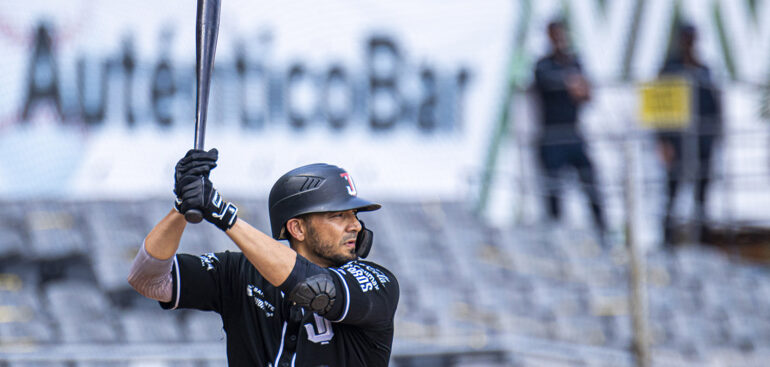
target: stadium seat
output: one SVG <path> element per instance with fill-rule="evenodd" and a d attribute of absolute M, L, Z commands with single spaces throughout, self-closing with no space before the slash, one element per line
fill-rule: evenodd
<path fill-rule="evenodd" d="M 130 265 L 148 230 L 147 220 L 130 208 L 136 204 L 113 202 L 84 204 L 83 210 L 91 240 L 91 257 L 96 279 L 102 288 L 107 291 L 126 290 L 129 286 L 125 280 L 131 266 Z"/>
<path fill-rule="evenodd" d="M 623 315 L 619 316 L 601 316 L 600 318 L 606 338 L 606 346 L 621 349 L 627 349 L 631 347 L 633 336 L 632 321 L 630 315 Z"/>
<path fill-rule="evenodd" d="M 398 278 L 402 292 L 397 313 L 395 350 L 440 351 L 448 345 L 480 347 L 512 336 L 536 340 L 556 348 L 572 347 L 575 359 L 544 359 L 528 354 L 514 356 L 506 366 L 631 365 L 608 362 L 597 350 L 626 354 L 633 338 L 628 305 L 627 261 L 622 252 L 601 252 L 587 231 L 562 228 L 549 234 L 542 226 L 491 227 L 475 218 L 464 204 L 451 202 L 429 203 L 385 203 L 380 213 L 360 215 L 375 232 L 375 245 L 370 258 L 389 268 Z M 72 203 L 54 201 L 34 203 L 24 210 L 23 216 L 0 223 L 0 327 L 0 345 L 130 345 L 148 343 L 225 343 L 220 316 L 214 313 L 184 310 L 167 312 L 132 290 L 126 281 L 129 265 L 155 219 L 167 214 L 171 206 L 165 199 L 134 202 L 101 201 Z M 649 332 L 657 360 L 669 361 L 660 365 L 701 365 L 705 360 L 724 361 L 723 365 L 761 366 L 770 352 L 770 277 L 765 268 L 739 263 L 707 248 L 687 247 L 669 253 L 654 248 L 646 253 Z M 194 254 L 237 249 L 219 229 L 204 223 L 188 226 L 179 250 Z M 183 361 L 169 356 L 165 360 L 140 362 L 80 361 L 65 367 L 96 366 L 220 367 L 227 364 L 221 359 Z M 241 200 L 242 215 L 268 231 L 264 200 Z M 499 366 L 495 360 L 471 359 L 436 360 L 460 366 Z M 12 360 L 6 366 L 58 366 L 62 364 Z M 392 365 L 407 366 L 430 360 L 399 358 L 396 352 Z"/>
<path fill-rule="evenodd" d="M 121 312 L 120 317 L 120 325 L 123 331 L 124 340 L 131 343 L 149 343 L 178 342 L 183 339 L 177 315 L 172 312 L 168 312 L 159 307 L 152 309 L 131 309 Z"/>
<path fill-rule="evenodd" d="M 44 345 L 48 343 L 56 342 L 58 339 L 53 330 L 52 324 L 43 320 L 32 319 L 20 321 L 0 323 L 0 344 L 7 346 L 29 347 L 31 345 Z M 16 309 L 24 315 L 26 309 Z M 9 315 L 3 315 L 4 318 Z M 4 312 L 9 312 L 9 309 Z"/>
<path fill-rule="evenodd" d="M 0 345 L 20 345 L 29 344 L 34 345 L 54 342 L 56 338 L 46 310 L 42 307 L 42 303 L 36 291 L 39 277 L 36 270 L 31 268 L 26 264 L 21 263 L 13 265 L 6 266 L 3 272 L 0 272 Z"/>
<path fill-rule="evenodd" d="M 556 339 L 563 341 L 579 344 L 602 345 L 607 343 L 607 338 L 602 321 L 598 317 L 583 315 L 584 316 L 563 317 L 559 317 L 555 320 L 554 331 Z"/>
<path fill-rule="evenodd" d="M 103 367 L 101 366 L 108 367 L 132 367 L 132 362 L 123 362 L 101 361 L 96 361 L 90 362 L 79 362 L 75 365 L 78 367 Z M 154 365 L 165 367 L 168 365 L 165 363 L 158 363 Z M 148 364 L 153 365 L 152 362 Z"/>
<path fill-rule="evenodd" d="M 94 285 L 78 280 L 62 280 L 47 284 L 44 288 L 44 298 L 46 306 L 58 327 L 63 342 L 68 343 L 91 342 L 115 342 L 119 340 L 115 322 L 115 310 L 105 295 L 98 290 Z"/>
<path fill-rule="evenodd" d="M 23 224 L 15 218 L 0 217 L 0 259 L 9 259 L 23 256 L 25 244 L 23 238 Z"/>
<path fill-rule="evenodd" d="M 85 256 L 87 251 L 87 240 L 84 232 L 82 215 L 73 204 L 63 203 L 52 203 L 53 205 L 40 202 L 29 204 L 22 213 L 29 238 L 29 247 L 30 252 L 26 255 L 38 260 L 56 260 L 76 256 Z"/>
<path fill-rule="evenodd" d="M 213 312 L 188 311 L 184 311 L 185 313 L 181 317 L 182 323 L 181 327 L 184 338 L 183 341 L 196 342 L 219 342 L 224 343 L 225 337 L 222 321 L 219 315 Z"/>

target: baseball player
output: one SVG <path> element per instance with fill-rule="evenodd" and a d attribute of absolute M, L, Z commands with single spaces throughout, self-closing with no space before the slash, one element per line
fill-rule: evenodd
<path fill-rule="evenodd" d="M 220 313 L 227 338 L 227 353 L 229 366 L 287 367 L 292 366 L 388 366 L 394 330 L 393 320 L 399 297 L 399 287 L 395 276 L 381 265 L 359 259 L 366 257 L 372 245 L 372 234 L 357 217 L 357 212 L 378 210 L 380 205 L 359 198 L 351 176 L 341 168 L 326 164 L 312 164 L 291 170 L 276 181 L 269 194 L 269 212 L 272 236 L 263 233 L 238 217 L 238 208 L 222 198 L 209 180 L 209 172 L 216 166 L 217 150 L 191 150 L 178 163 L 175 170 L 175 207 L 149 233 L 135 259 L 128 278 L 130 284 L 142 295 L 157 300 L 164 309 L 190 308 Z M 194 208 L 200 210 L 206 220 L 224 231 L 242 252 L 213 253 L 198 256 L 176 253 L 186 222 L 182 213 Z M 290 247 L 280 243 L 279 239 L 288 239 Z"/>

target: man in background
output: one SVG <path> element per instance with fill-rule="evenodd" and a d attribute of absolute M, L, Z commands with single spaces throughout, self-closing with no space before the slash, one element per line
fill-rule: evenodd
<path fill-rule="evenodd" d="M 704 234 L 706 194 L 710 179 L 710 165 L 714 142 L 721 133 L 722 110 L 719 91 L 714 84 L 709 68 L 700 61 L 695 52 L 695 43 L 697 39 L 697 32 L 694 26 L 684 23 L 679 26 L 675 38 L 675 43 L 660 72 L 660 77 L 685 77 L 692 87 L 693 95 L 693 115 L 692 128 L 658 132 L 659 152 L 666 170 L 667 182 L 667 192 L 663 225 L 664 244 L 669 246 L 675 241 L 674 230 L 675 226 L 672 210 L 678 189 L 684 181 L 694 182 L 695 200 L 694 216 L 695 234 L 701 238 Z"/>
<path fill-rule="evenodd" d="M 561 212 L 560 197 L 559 171 L 567 165 L 575 168 L 583 185 L 585 193 L 589 200 L 594 222 L 600 233 L 600 238 L 603 242 L 605 226 L 599 194 L 596 185 L 592 162 L 586 152 L 585 144 L 578 130 L 578 115 L 580 107 L 591 99 L 591 89 L 577 56 L 570 49 L 565 23 L 561 19 L 548 24 L 547 31 L 551 47 L 551 53 L 543 57 L 537 62 L 534 72 L 534 89 L 539 100 L 540 134 L 538 142 L 539 156 L 546 178 L 545 185 L 547 204 L 547 212 L 552 219 L 559 219 Z"/>

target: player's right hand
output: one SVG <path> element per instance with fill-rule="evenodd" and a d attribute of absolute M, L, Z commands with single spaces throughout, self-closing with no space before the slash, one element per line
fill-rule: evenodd
<path fill-rule="evenodd" d="M 180 207 L 181 202 L 180 195 L 182 191 L 180 186 L 182 177 L 189 176 L 202 176 L 208 178 L 211 170 L 217 166 L 218 152 L 217 148 L 213 148 L 207 152 L 202 150 L 197 150 L 193 149 L 189 150 L 183 158 L 179 160 L 175 167 L 174 180 L 174 193 L 176 198 L 175 207 L 181 214 Z"/>
<path fill-rule="evenodd" d="M 181 180 L 177 210 L 181 213 L 185 213 L 191 209 L 196 209 L 200 210 L 206 220 L 224 231 L 232 227 L 237 219 L 238 208 L 233 204 L 222 199 L 222 198 L 209 179 L 202 176 L 188 176 L 181 178 Z"/>

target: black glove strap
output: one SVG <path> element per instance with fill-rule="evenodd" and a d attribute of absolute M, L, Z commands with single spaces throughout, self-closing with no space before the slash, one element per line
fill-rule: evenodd
<path fill-rule="evenodd" d="M 233 204 L 222 199 L 217 190 L 211 188 L 211 199 L 206 204 L 206 209 L 204 212 L 204 218 L 215 225 L 222 230 L 226 231 L 234 225 L 237 219 L 238 208 Z"/>
<path fill-rule="evenodd" d="M 208 178 L 201 176 L 185 176 L 180 180 L 181 186 L 181 203 L 178 209 L 181 213 L 185 213 L 191 209 L 196 209 L 200 210 L 206 220 L 224 231 L 230 229 L 235 223 L 237 219 L 238 208 L 233 204 L 223 200 Z"/>

